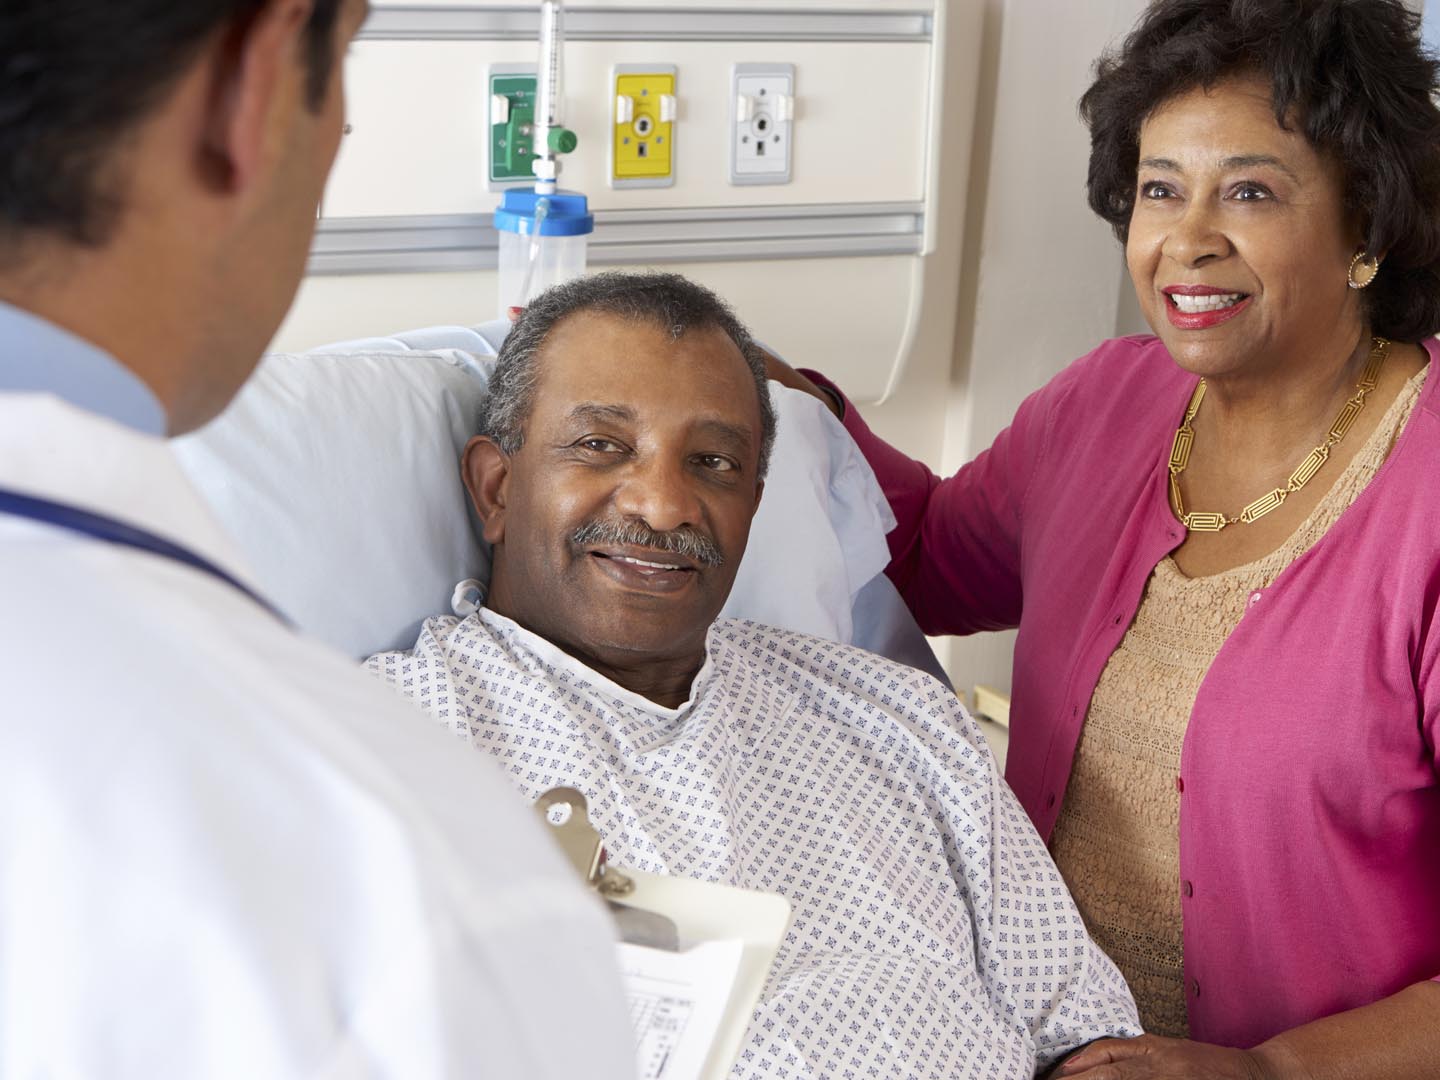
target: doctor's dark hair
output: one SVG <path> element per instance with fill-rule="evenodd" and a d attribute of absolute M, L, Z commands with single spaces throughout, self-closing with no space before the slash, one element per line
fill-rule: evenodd
<path fill-rule="evenodd" d="M 1365 253 L 1385 256 L 1380 274 L 1361 295 L 1374 333 L 1400 341 L 1416 342 L 1440 330 L 1440 112 L 1434 100 L 1440 66 L 1420 40 L 1420 18 L 1400 0 L 1155 0 L 1120 47 L 1098 60 L 1095 80 L 1079 103 L 1091 135 L 1088 187 L 1090 205 L 1124 243 L 1135 201 L 1141 123 L 1161 105 L 1197 87 L 1210 87 L 1230 75 L 1255 73 L 1269 82 L 1276 121 L 1286 130 L 1299 130 L 1311 145 L 1341 166 L 1347 207 L 1359 216 Z"/>
<path fill-rule="evenodd" d="M 0 253 L 29 232 L 48 232 L 80 245 L 97 246 L 106 241 L 125 199 L 112 170 L 112 154 L 182 76 L 208 40 L 246 25 L 264 6 L 264 0 L 0 0 Z M 307 105 L 319 111 L 336 58 L 334 31 L 342 0 L 314 0 L 305 35 Z"/>
<path fill-rule="evenodd" d="M 736 345 L 749 367 L 756 386 L 761 418 L 758 477 L 765 478 L 776 429 L 776 420 L 769 394 L 763 354 L 727 304 L 711 291 L 677 274 L 608 272 L 579 278 L 552 288 L 535 298 L 519 317 L 501 347 L 479 419 L 479 432 L 492 438 L 505 454 L 515 454 L 524 443 L 524 425 L 532 409 L 539 375 L 537 358 L 551 330 L 566 317 L 582 311 L 598 311 L 667 330 L 674 340 L 693 330 L 719 329 Z"/>

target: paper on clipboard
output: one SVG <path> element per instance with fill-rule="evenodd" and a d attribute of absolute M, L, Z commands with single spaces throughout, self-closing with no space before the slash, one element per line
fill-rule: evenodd
<path fill-rule="evenodd" d="M 638 939 L 665 943 L 665 949 L 623 943 L 617 947 L 635 1031 L 638 1062 L 645 1080 L 719 1080 L 727 1075 L 740 1050 L 748 1024 L 790 920 L 790 904 L 783 896 L 686 878 L 608 867 L 602 837 L 588 821 L 588 802 L 583 792 L 569 786 L 553 788 L 539 795 L 534 808 L 582 879 L 616 908 L 634 910 L 617 914 L 617 924 L 645 932 Z"/>
<path fill-rule="evenodd" d="M 782 896 L 678 877 L 623 870 L 636 886 L 622 903 L 669 916 L 676 924 L 682 950 L 677 953 L 620 944 L 621 970 L 634 1021 L 638 1060 L 644 1080 L 724 1080 L 740 1051 L 748 1025 L 790 920 L 790 903 Z"/>
<path fill-rule="evenodd" d="M 625 988 L 635 1045 L 639 1080 L 684 1080 L 701 1076 L 731 996 L 743 946 L 738 939 L 702 943 L 680 953 L 624 943 L 618 945 L 620 971 Z"/>

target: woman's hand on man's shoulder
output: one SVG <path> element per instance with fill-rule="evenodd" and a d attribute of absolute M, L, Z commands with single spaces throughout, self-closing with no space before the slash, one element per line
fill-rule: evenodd
<path fill-rule="evenodd" d="M 765 360 L 767 377 L 789 388 L 810 394 L 820 400 L 838 418 L 843 419 L 843 404 L 839 396 L 814 382 L 764 347 L 756 344 Z"/>

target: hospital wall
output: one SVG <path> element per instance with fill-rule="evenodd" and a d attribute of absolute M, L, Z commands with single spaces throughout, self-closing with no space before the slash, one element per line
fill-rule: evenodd
<path fill-rule="evenodd" d="M 645 262 L 691 275 L 728 297 L 758 336 L 795 363 L 827 371 L 855 394 L 872 426 L 904 451 L 950 471 L 987 446 L 1026 395 L 1106 336 L 1143 329 L 1114 237 L 1085 207 L 1086 136 L 1074 109 L 1096 55 L 1130 26 L 1143 3 L 1133 0 L 954 0 L 937 4 L 791 0 L 783 6 L 734 0 L 724 12 L 805 16 L 813 27 L 886 26 L 885 18 L 926 15 L 930 40 L 718 40 L 572 41 L 567 45 L 566 96 L 582 146 L 565 165 L 561 183 L 585 192 L 598 216 L 597 235 L 634 236 L 642 255 L 628 260 L 618 245 L 593 244 L 591 266 Z M 518 40 L 370 40 L 356 44 L 349 74 L 352 125 L 322 209 L 325 223 L 471 223 L 490 213 L 500 196 L 485 184 L 483 74 L 489 62 L 531 60 L 534 45 Z M 274 347 L 286 350 L 438 323 L 476 323 L 495 316 L 495 272 L 462 252 L 452 268 L 433 258 L 421 269 L 334 272 L 337 233 L 316 259 Z M 617 190 L 608 186 L 608 157 L 591 150 L 608 135 L 610 64 L 674 63 L 681 106 L 673 187 Z M 797 66 L 793 180 L 787 185 L 741 188 L 726 183 L 728 66 L 758 60 L 784 60 Z M 935 643 L 960 690 L 983 682 L 1009 690 L 1011 634 Z M 786 217 L 822 212 L 824 221 L 862 224 L 824 253 L 826 238 L 784 236 Z M 699 17 L 717 4 L 592 2 L 566 9 L 593 18 L 648 9 Z M 432 0 L 422 9 L 464 15 L 478 8 Z M 647 242 L 639 230 L 648 211 L 662 227 Z M 707 239 L 733 220 L 734 244 Z M 805 258 L 784 257 L 790 244 L 806 245 Z M 667 238 L 667 219 L 688 218 Z M 423 5 L 387 4 L 381 14 Z M 778 233 L 766 243 L 767 213 Z"/>

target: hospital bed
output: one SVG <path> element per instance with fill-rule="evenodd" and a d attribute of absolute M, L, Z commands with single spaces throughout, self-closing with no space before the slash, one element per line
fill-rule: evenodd
<path fill-rule="evenodd" d="M 507 323 L 499 321 L 478 327 L 438 327 L 266 357 L 245 389 L 223 416 L 199 432 L 175 441 L 175 452 L 248 564 L 254 584 L 303 630 L 356 658 L 383 650 L 411 647 L 423 618 L 449 612 L 459 580 L 486 580 L 490 560 L 459 475 L 459 452 L 470 436 Z M 841 426 L 817 400 L 771 383 L 779 427 L 766 489 L 725 614 L 858 644 L 946 679 L 933 653 L 882 569 L 889 558 L 884 538 L 894 519 L 872 473 Z"/>

